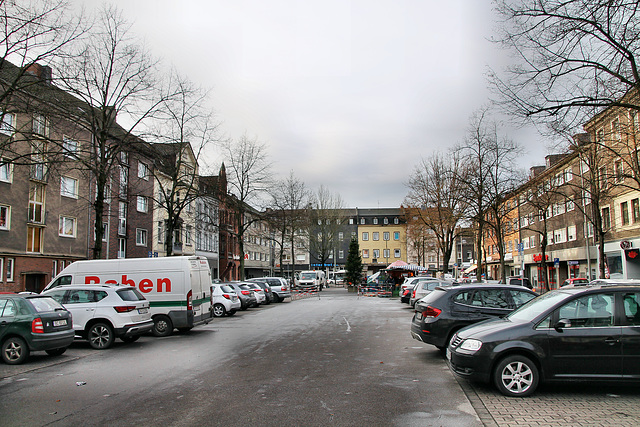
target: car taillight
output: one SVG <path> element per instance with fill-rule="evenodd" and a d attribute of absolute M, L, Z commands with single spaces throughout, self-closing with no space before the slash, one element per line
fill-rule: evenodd
<path fill-rule="evenodd" d="M 32 321 L 32 333 L 44 333 L 44 329 L 43 324 L 41 318 L 37 318 Z"/>
<path fill-rule="evenodd" d="M 132 311 L 136 309 L 136 306 L 117 306 L 113 308 L 119 313 L 124 313 Z"/>
<path fill-rule="evenodd" d="M 430 317 L 434 318 L 441 314 L 442 310 L 439 309 L 434 307 L 428 306 L 427 306 L 425 310 L 422 313 L 423 317 Z"/>
<path fill-rule="evenodd" d="M 415 298 L 416 294 L 416 290 L 414 290 L 413 289 L 411 298 Z"/>
<path fill-rule="evenodd" d="M 223 294 L 223 297 L 229 300 L 231 299 L 230 295 L 226 294 Z"/>
<path fill-rule="evenodd" d="M 187 310 L 191 310 L 193 309 L 192 304 L 192 290 L 190 290 L 187 295 Z"/>
<path fill-rule="evenodd" d="M 240 292 L 243 293 L 241 294 L 248 296 L 250 296 L 251 292 L 250 294 L 250 291 L 246 290 L 244 290 Z"/>

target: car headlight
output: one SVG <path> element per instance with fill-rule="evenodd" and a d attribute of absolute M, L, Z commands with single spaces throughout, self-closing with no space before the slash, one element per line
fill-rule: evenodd
<path fill-rule="evenodd" d="M 474 352 L 478 351 L 481 347 L 482 346 L 482 342 L 478 340 L 474 339 L 466 339 L 459 347 L 459 349 Z"/>

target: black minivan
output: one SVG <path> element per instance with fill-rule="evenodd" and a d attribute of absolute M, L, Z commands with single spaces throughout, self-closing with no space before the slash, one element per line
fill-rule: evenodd
<path fill-rule="evenodd" d="M 447 351 L 451 369 L 459 376 L 488 382 L 492 381 L 501 392 L 508 396 L 524 397 L 533 393 L 540 382 L 561 380 L 584 381 L 604 380 L 611 381 L 628 380 L 640 382 L 640 280 L 634 283 L 596 282 L 587 285 L 567 286 L 548 292 L 524 305 L 503 318 L 486 321 L 460 330 L 450 341 Z"/>
<path fill-rule="evenodd" d="M 516 287 L 508 285 L 470 284 L 466 285 L 440 286 L 417 303 L 411 327 L 411 334 L 414 339 L 433 345 L 444 351 L 453 333 L 466 326 L 488 319 L 504 316 L 537 296 L 534 292 L 522 287 Z"/>

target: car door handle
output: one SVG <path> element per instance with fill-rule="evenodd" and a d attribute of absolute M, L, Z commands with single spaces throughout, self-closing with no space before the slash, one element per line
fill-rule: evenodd
<path fill-rule="evenodd" d="M 610 338 L 605 339 L 605 343 L 611 345 L 613 345 L 619 342 L 619 339 L 610 337 Z"/>

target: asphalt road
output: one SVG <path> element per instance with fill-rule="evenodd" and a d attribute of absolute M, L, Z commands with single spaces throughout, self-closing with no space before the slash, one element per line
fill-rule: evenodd
<path fill-rule="evenodd" d="M 438 351 L 412 340 L 409 333 L 410 310 L 396 299 L 358 297 L 341 288 L 330 288 L 315 297 L 272 305 L 239 313 L 232 317 L 217 319 L 188 333 L 163 338 L 145 337 L 132 344 L 121 343 L 107 351 L 92 351 L 85 343 L 76 343 L 60 358 L 37 356 L 21 367 L 0 366 L 0 425 L 164 425 L 187 426 L 197 425 L 358 426 L 478 426 L 482 424 Z"/>

